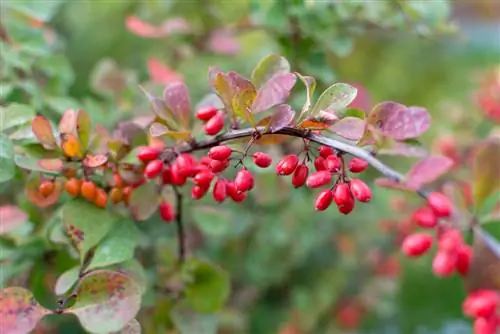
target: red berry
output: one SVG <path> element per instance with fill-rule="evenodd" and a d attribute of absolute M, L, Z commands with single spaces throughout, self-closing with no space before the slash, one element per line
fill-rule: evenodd
<path fill-rule="evenodd" d="M 433 271 L 436 275 L 440 277 L 444 277 L 452 275 L 455 269 L 457 259 L 456 254 L 449 253 L 447 252 L 439 251 L 434 258 L 432 266 L 433 267 Z"/>
<path fill-rule="evenodd" d="M 492 290 L 477 290 L 477 291 L 470 293 L 464 302 L 462 306 L 464 314 L 471 317 L 476 318 L 481 317 L 488 318 L 494 315 L 499 304 L 500 300 L 498 293 Z"/>
<path fill-rule="evenodd" d="M 475 319 L 473 329 L 474 327 L 474 334 L 498 334 L 498 330 L 500 329 L 500 319 L 499 319 L 494 316 L 493 316 L 486 318 L 482 317 Z"/>
<path fill-rule="evenodd" d="M 214 176 L 213 172 L 209 170 L 199 172 L 194 178 L 194 181 L 196 185 L 201 187 L 203 188 L 207 188 L 209 187 L 212 180 L 213 180 Z"/>
<path fill-rule="evenodd" d="M 150 162 L 150 161 L 158 159 L 159 155 L 160 155 L 161 151 L 159 148 L 153 147 L 145 147 L 138 152 L 137 157 L 141 162 L 146 163 Z"/>
<path fill-rule="evenodd" d="M 291 154 L 284 157 L 280 160 L 276 166 L 276 173 L 279 175 L 288 175 L 292 174 L 295 170 L 298 164 L 299 160 L 297 155 L 295 154 Z"/>
<path fill-rule="evenodd" d="M 433 210 L 428 207 L 423 207 L 414 211 L 413 215 L 412 217 L 414 222 L 419 226 L 423 228 L 433 228 L 437 225 L 438 221 L 438 220 L 433 211 Z"/>
<path fill-rule="evenodd" d="M 212 159 L 221 161 L 226 160 L 231 156 L 232 150 L 228 146 L 222 145 L 221 146 L 217 146 L 213 147 L 209 150 L 208 156 Z"/>
<path fill-rule="evenodd" d="M 172 179 L 171 169 L 167 167 L 167 168 L 164 169 L 162 175 L 162 183 L 165 185 L 170 184 Z"/>
<path fill-rule="evenodd" d="M 155 160 L 151 161 L 147 164 L 144 172 L 144 176 L 149 179 L 155 178 L 155 177 L 159 176 L 163 169 L 163 161 L 159 160 Z"/>
<path fill-rule="evenodd" d="M 213 160 L 211 159 L 207 156 L 204 156 L 200 159 L 199 164 L 201 165 L 209 167 L 210 166 L 210 162 Z"/>
<path fill-rule="evenodd" d="M 186 173 L 182 173 L 178 165 L 178 164 L 175 163 L 171 165 L 170 172 L 170 183 L 174 185 L 180 186 L 185 184 L 186 180 L 186 176 L 184 174 Z"/>
<path fill-rule="evenodd" d="M 341 167 L 341 160 L 338 156 L 334 155 L 331 155 L 326 158 L 325 163 L 326 169 L 333 173 L 339 171 Z"/>
<path fill-rule="evenodd" d="M 190 176 L 193 176 L 195 171 L 195 167 L 197 163 L 195 159 L 191 154 L 183 153 L 178 156 L 174 162 L 174 165 L 177 165 L 178 169 L 178 171 L 182 176 L 186 178 Z"/>
<path fill-rule="evenodd" d="M 306 183 L 309 188 L 316 188 L 321 187 L 330 183 L 332 178 L 332 176 L 330 172 L 326 171 L 320 171 L 312 174 L 308 177 Z"/>
<path fill-rule="evenodd" d="M 226 189 L 227 193 L 231 198 L 233 201 L 238 203 L 241 202 L 246 199 L 246 193 L 238 190 L 235 185 L 234 182 L 227 182 L 226 185 Z"/>
<path fill-rule="evenodd" d="M 227 195 L 226 186 L 226 181 L 222 179 L 218 179 L 215 184 L 213 190 L 213 198 L 216 202 L 221 203 L 225 200 Z"/>
<path fill-rule="evenodd" d="M 196 200 L 202 198 L 208 191 L 209 187 L 204 187 L 196 185 L 192 188 L 191 194 L 192 198 Z"/>
<path fill-rule="evenodd" d="M 358 179 L 352 179 L 350 182 L 350 188 L 353 195 L 358 201 L 363 202 L 365 203 L 370 201 L 371 199 L 372 193 L 371 195 L 371 190 L 362 180 Z"/>
<path fill-rule="evenodd" d="M 89 201 L 93 201 L 95 199 L 96 193 L 96 186 L 92 181 L 86 180 L 85 182 L 84 180 L 81 186 L 81 193 L 83 197 Z"/>
<path fill-rule="evenodd" d="M 270 166 L 272 162 L 272 160 L 271 156 L 265 153 L 261 152 L 255 152 L 253 155 L 253 160 L 255 165 L 262 168 L 266 168 Z"/>
<path fill-rule="evenodd" d="M 325 158 L 324 158 L 320 156 L 320 157 L 315 158 L 314 162 L 314 166 L 316 171 L 321 171 L 326 170 L 326 162 Z"/>
<path fill-rule="evenodd" d="M 169 202 L 163 201 L 164 202 L 160 203 L 159 210 L 161 218 L 166 222 L 170 222 L 174 220 L 174 210 L 172 206 Z"/>
<path fill-rule="evenodd" d="M 221 131 L 224 126 L 224 116 L 221 112 L 217 112 L 213 117 L 208 120 L 204 127 L 206 135 L 215 135 Z"/>
<path fill-rule="evenodd" d="M 323 211 L 327 209 L 331 204 L 333 199 L 333 192 L 328 189 L 324 189 L 326 190 L 321 191 L 316 198 L 315 203 L 315 209 L 318 211 Z"/>
<path fill-rule="evenodd" d="M 402 244 L 402 250 L 405 255 L 412 257 L 420 256 L 429 250 L 432 245 L 433 238 L 430 235 L 422 233 L 418 233 L 416 234 L 411 234 L 405 238 Z"/>
<path fill-rule="evenodd" d="M 224 171 L 229 165 L 230 161 L 228 160 L 223 161 L 215 160 L 211 160 L 210 165 L 212 172 L 217 173 Z"/>
<path fill-rule="evenodd" d="M 449 217 L 451 214 L 453 208 L 452 204 L 448 198 L 443 194 L 438 192 L 433 192 L 428 195 L 427 200 L 430 207 L 438 217 Z"/>
<path fill-rule="evenodd" d="M 472 249 L 470 246 L 466 245 L 462 245 L 458 251 L 457 256 L 456 268 L 457 272 L 463 276 L 467 275 L 469 269 L 472 256 Z"/>
<path fill-rule="evenodd" d="M 447 252 L 454 252 L 454 253 L 460 248 L 463 243 L 463 239 L 460 231 L 456 229 L 452 229 L 445 231 L 439 238 L 438 248 L 440 251 Z"/>
<path fill-rule="evenodd" d="M 344 183 L 340 183 L 335 186 L 333 193 L 333 198 L 338 208 L 339 212 L 347 215 L 353 210 L 355 203 L 354 198 L 351 192 L 348 184 Z"/>
<path fill-rule="evenodd" d="M 55 186 L 53 181 L 45 180 L 39 186 L 39 193 L 44 197 L 48 197 L 54 192 Z"/>
<path fill-rule="evenodd" d="M 330 147 L 326 146 L 322 145 L 324 146 L 320 146 L 319 151 L 320 156 L 326 159 L 328 157 L 334 154 L 334 150 Z"/>
<path fill-rule="evenodd" d="M 196 116 L 199 120 L 203 121 L 207 121 L 209 120 L 217 114 L 218 110 L 218 109 L 212 106 L 207 106 L 201 108 L 196 111 Z"/>
<path fill-rule="evenodd" d="M 360 173 L 364 171 L 368 167 L 368 163 L 364 160 L 359 158 L 354 158 L 350 160 L 349 165 L 348 167 L 351 172 L 356 173 Z"/>
<path fill-rule="evenodd" d="M 235 186 L 239 191 L 244 192 L 252 189 L 254 185 L 254 180 L 253 176 L 249 171 L 245 169 L 241 169 L 237 174 L 235 178 L 234 183 Z"/>
<path fill-rule="evenodd" d="M 292 179 L 292 185 L 296 188 L 303 186 L 306 182 L 309 172 L 309 168 L 304 164 L 299 164 L 293 174 Z"/>

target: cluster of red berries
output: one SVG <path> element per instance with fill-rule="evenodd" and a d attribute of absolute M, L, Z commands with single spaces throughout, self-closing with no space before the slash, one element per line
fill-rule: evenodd
<path fill-rule="evenodd" d="M 200 108 L 196 112 L 196 117 L 200 120 L 204 122 L 204 130 L 206 134 L 212 136 L 217 134 L 223 129 L 224 125 L 224 113 L 220 111 L 217 108 L 210 106 Z"/>
<path fill-rule="evenodd" d="M 298 154 L 290 154 L 281 159 L 276 166 L 276 173 L 279 175 L 292 175 L 292 183 L 295 188 L 305 185 L 310 188 L 319 188 L 327 185 L 331 188 L 322 190 L 317 196 L 315 202 L 315 208 L 319 211 L 325 211 L 334 201 L 340 213 L 349 214 L 354 208 L 355 204 L 355 200 L 365 203 L 370 201 L 372 196 L 370 188 L 361 179 L 349 179 L 346 174 L 343 155 L 337 153 L 328 146 L 322 146 L 318 148 L 319 156 L 314 159 L 314 164 L 315 172 L 311 173 L 305 159 L 300 163 Z M 348 168 L 351 173 L 360 173 L 366 170 L 368 163 L 360 158 L 354 158 L 349 161 Z M 335 175 L 337 177 L 333 185 L 332 184 Z"/>
<path fill-rule="evenodd" d="M 474 334 L 496 334 L 500 328 L 500 292 L 491 290 L 478 290 L 468 295 L 463 304 L 463 310 L 464 314 L 474 319 Z"/>

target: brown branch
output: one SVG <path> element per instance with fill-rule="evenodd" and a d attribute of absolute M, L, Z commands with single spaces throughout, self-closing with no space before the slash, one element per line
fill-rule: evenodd
<path fill-rule="evenodd" d="M 175 219 L 177 228 L 178 248 L 178 260 L 181 265 L 184 263 L 186 254 L 186 238 L 183 223 L 183 213 L 182 209 L 183 205 L 183 196 L 181 192 L 177 187 L 173 187 L 176 197 L 176 206 Z"/>

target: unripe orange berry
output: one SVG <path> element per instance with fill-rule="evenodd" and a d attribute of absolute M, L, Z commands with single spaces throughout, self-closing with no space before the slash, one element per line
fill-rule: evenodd
<path fill-rule="evenodd" d="M 130 186 L 126 186 L 128 187 L 123 188 L 123 200 L 126 206 L 127 205 L 128 205 L 132 191 L 132 187 Z"/>
<path fill-rule="evenodd" d="M 45 180 L 40 184 L 39 189 L 40 194 L 44 197 L 49 197 L 53 192 L 55 187 L 54 182 L 47 180 Z"/>
<path fill-rule="evenodd" d="M 113 204 L 117 204 L 120 202 L 124 199 L 124 195 L 122 189 L 118 188 L 119 187 L 115 187 L 111 189 L 109 197 L 110 197 L 111 201 Z"/>
<path fill-rule="evenodd" d="M 96 191 L 95 200 L 94 198 L 94 203 L 97 207 L 104 208 L 106 207 L 108 196 L 104 189 L 100 188 L 97 188 Z"/>
<path fill-rule="evenodd" d="M 81 186 L 81 193 L 83 197 L 89 201 L 93 201 L 95 199 L 96 195 L 96 185 L 91 181 L 87 180 L 83 182 Z"/>
<path fill-rule="evenodd" d="M 118 188 L 123 188 L 124 184 L 122 177 L 117 173 L 114 173 L 113 176 L 114 186 Z"/>
<path fill-rule="evenodd" d="M 72 179 L 67 180 L 65 184 L 65 189 L 67 193 L 71 196 L 75 197 L 79 195 L 81 188 L 81 184 L 83 183 L 79 180 L 75 178 L 70 178 Z"/>

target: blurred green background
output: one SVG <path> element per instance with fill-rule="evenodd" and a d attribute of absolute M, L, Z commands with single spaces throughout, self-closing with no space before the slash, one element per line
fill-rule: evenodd
<path fill-rule="evenodd" d="M 1 37 L 0 104 L 27 103 L 56 120 L 67 107 L 84 107 L 96 122 L 111 127 L 119 121 L 151 113 L 138 85 L 160 92 L 168 77 L 181 75 L 189 87 L 193 101 L 198 101 L 209 91 L 207 72 L 210 65 L 248 75 L 261 58 L 270 53 L 279 53 L 287 58 L 295 71 L 317 77 L 320 90 L 337 81 L 359 84 L 366 91 L 365 108 L 385 99 L 427 107 L 433 117 L 432 127 L 422 140 L 426 146 L 433 147 L 436 139 L 450 135 L 465 144 L 487 136 L 493 127 L 482 115 L 472 98 L 484 72 L 500 60 L 500 7 L 493 1 L 382 1 L 246 0 L 230 1 L 214 0 L 128 1 L 40 0 L 24 1 L 2 1 Z M 332 209 L 320 214 L 313 211 L 314 193 L 307 189 L 294 190 L 288 181 L 276 178 L 272 171 L 256 171 L 259 175 L 255 192 L 244 205 L 225 204 L 219 208 L 209 201 L 189 205 L 187 220 L 190 252 L 215 262 L 230 273 L 233 287 L 229 303 L 217 316 L 219 333 L 291 334 L 308 333 L 471 333 L 470 324 L 461 314 L 461 302 L 466 294 L 458 278 L 442 280 L 432 276 L 429 256 L 409 262 L 398 254 L 394 233 L 381 232 L 379 221 L 405 221 L 409 211 L 395 211 L 394 202 L 404 196 L 388 190 L 377 188 L 372 203 L 360 207 L 349 217 L 341 216 Z M 137 253 L 156 245 L 156 266 L 167 267 L 175 254 L 174 227 L 162 225 L 156 216 L 140 226 L 144 239 Z M 151 289 L 145 296 L 140 320 L 145 333 L 171 332 L 168 298 L 156 295 Z M 57 248 L 56 265 L 38 264 L 27 281 L 43 303 L 53 303 L 44 284 L 44 276 L 55 277 L 72 266 L 72 260 Z M 357 315 L 339 316 L 339 309 L 354 300 L 363 310 L 359 327 L 349 329 L 345 322 Z M 47 332 L 76 333 L 79 327 L 74 320 L 69 319 Z M 18 278 L 24 270 L 4 266 L 1 283 Z M 387 163 L 405 172 L 414 159 L 386 158 Z M 415 196 L 404 195 L 408 207 L 419 201 Z M 292 97 L 296 107 L 303 103 L 303 93 Z M 377 176 L 375 171 L 363 176 L 371 184 Z M 380 269 L 388 257 L 393 269 Z M 2 188 L 2 202 L 13 188 Z M 146 261 L 143 265 L 148 273 L 153 264 Z M 282 149 L 275 147 L 271 151 L 278 156 Z M 282 150 L 295 147 L 293 142 Z"/>

